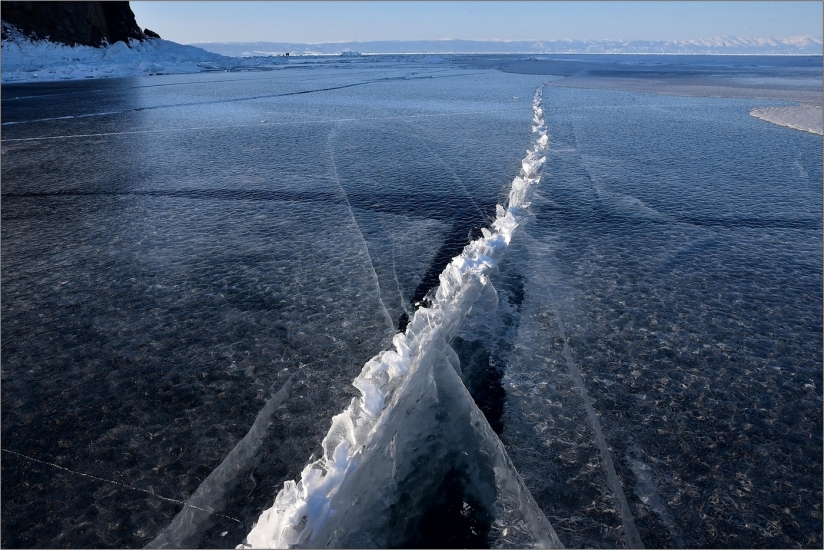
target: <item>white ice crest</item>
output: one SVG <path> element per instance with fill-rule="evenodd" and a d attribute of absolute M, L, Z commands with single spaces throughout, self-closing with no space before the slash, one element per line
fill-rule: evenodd
<path fill-rule="evenodd" d="M 361 393 L 360 398 L 354 398 L 346 410 L 332 419 L 332 426 L 323 441 L 324 456 L 305 467 L 298 482 L 287 481 L 275 500 L 273 507 L 264 511 L 240 548 L 286 548 L 296 546 L 326 546 L 330 541 L 328 531 L 321 532 L 324 524 L 339 512 L 331 507 L 333 497 L 347 477 L 358 468 L 365 451 L 381 431 L 381 425 L 389 421 L 393 408 L 415 384 L 415 378 L 423 356 L 434 347 L 443 346 L 438 339 L 451 332 L 446 326 L 457 327 L 474 302 L 470 295 L 485 284 L 488 276 L 509 244 L 515 229 L 524 221 L 524 209 L 529 206 L 529 197 L 539 182 L 548 146 L 548 139 L 541 104 L 542 90 L 539 86 L 534 97 L 533 106 L 535 143 L 523 159 L 521 173 L 513 179 L 507 208 L 497 204 L 496 217 L 490 228 L 482 228 L 482 237 L 468 244 L 461 254 L 453 259 L 440 275 L 440 285 L 430 306 L 418 308 L 405 332 L 394 337 L 394 350 L 384 351 L 367 362 L 353 384 Z M 552 546 L 558 539 L 547 522 L 543 527 L 529 527 L 545 531 L 534 535 L 534 540 Z"/>

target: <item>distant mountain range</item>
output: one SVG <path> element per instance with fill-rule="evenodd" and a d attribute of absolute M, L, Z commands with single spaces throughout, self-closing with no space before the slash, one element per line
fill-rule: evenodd
<path fill-rule="evenodd" d="M 456 54 L 480 53 L 487 54 L 507 53 L 516 54 L 700 54 L 775 55 L 822 55 L 822 39 L 801 35 L 800 37 L 774 38 L 722 37 L 709 39 L 682 41 L 560 40 L 528 41 L 508 41 L 442 40 L 345 42 L 310 44 L 269 42 L 212 42 L 191 44 L 208 51 L 228 56 L 284 55 L 287 51 L 290 55 L 336 55 L 355 52 L 365 54 L 393 53 Z"/>

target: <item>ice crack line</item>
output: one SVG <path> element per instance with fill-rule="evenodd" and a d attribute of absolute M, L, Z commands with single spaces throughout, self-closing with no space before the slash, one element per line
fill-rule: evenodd
<path fill-rule="evenodd" d="M 406 299 L 404 297 L 400 287 L 399 280 L 397 274 L 395 260 L 395 243 L 394 239 L 390 236 L 391 251 L 392 267 L 393 273 L 401 303 L 405 313 L 411 318 L 410 312 L 408 308 Z"/>
<path fill-rule="evenodd" d="M 581 395 L 589 423 L 595 435 L 608 483 L 619 501 L 621 519 L 628 547 L 643 549 L 643 545 L 620 481 L 617 475 L 601 425 L 590 399 L 585 385 L 581 377 L 578 367 L 573 358 L 564 329 L 557 311 L 555 316 L 560 335 L 563 342 L 563 355 L 572 378 Z"/>
<path fill-rule="evenodd" d="M 378 294 L 378 298 L 390 327 L 394 328 L 394 322 L 382 298 L 382 293 L 379 279 L 370 254 L 368 244 L 362 231 L 359 225 L 347 193 L 341 182 L 339 177 L 334 154 L 332 139 L 335 133 L 334 128 L 329 135 L 329 142 L 330 156 L 332 163 L 333 170 L 336 181 L 342 192 L 349 208 L 350 214 L 355 225 L 363 241 L 368 261 L 371 268 Z"/>
<path fill-rule="evenodd" d="M 427 139 L 423 138 L 420 134 L 420 130 L 410 132 L 407 134 L 417 138 L 424 146 L 430 154 L 437 158 L 440 163 L 449 171 L 452 176 L 454 181 L 461 187 L 478 212 L 482 221 L 487 221 L 486 216 L 466 187 L 451 165 L 445 162 L 441 156 L 430 146 Z"/>
<path fill-rule="evenodd" d="M 159 495 L 149 490 L 128 486 L 119 482 L 80 472 L 52 463 L 34 458 L 17 452 L 5 449 L 1 449 L 3 452 L 12 454 L 30 461 L 46 465 L 78 475 L 118 486 L 122 488 L 145 493 L 161 500 L 175 503 L 187 506 L 243 524 L 243 521 L 236 518 L 192 505 L 180 500 L 170 498 Z"/>
<path fill-rule="evenodd" d="M 441 355 L 475 301 L 510 242 L 515 228 L 526 221 L 525 210 L 529 205 L 533 188 L 539 183 L 548 143 L 541 105 L 542 88 L 538 88 L 533 99 L 533 114 L 535 142 L 522 161 L 520 174 L 512 181 L 507 209 L 497 204 L 496 217 L 490 228 L 481 228 L 482 236 L 466 245 L 459 256 L 455 256 L 439 277 L 440 283 L 429 305 L 416 310 L 405 331 L 393 337 L 394 350 L 385 350 L 367 362 L 353 384 L 361 393 L 361 397 L 353 399 L 345 410 L 332 418 L 332 425 L 323 440 L 323 456 L 305 466 L 298 482 L 289 479 L 278 493 L 271 508 L 264 511 L 239 548 L 259 547 L 330 546 L 351 539 L 344 522 L 362 522 L 366 508 L 347 517 L 341 507 L 368 506 L 373 488 L 361 486 L 366 476 L 383 475 L 379 470 L 362 470 L 369 467 L 362 461 L 373 459 L 383 452 L 387 430 L 402 422 L 403 408 L 415 407 L 423 398 L 429 387 L 435 355 Z M 555 547 L 561 544 L 541 510 L 537 508 L 517 472 L 513 471 L 516 492 L 528 500 L 518 504 L 525 518 L 518 523 L 539 546 Z"/>
<path fill-rule="evenodd" d="M 213 470 L 186 501 L 187 506 L 201 511 L 204 507 L 219 510 L 226 505 L 226 497 L 237 485 L 244 472 L 251 470 L 249 477 L 255 486 L 247 495 L 247 499 L 257 487 L 259 482 L 253 475 L 262 458 L 260 450 L 278 407 L 290 397 L 291 387 L 297 375 L 293 373 L 276 393 L 269 399 L 260 411 L 248 432 L 235 446 L 218 467 Z M 154 540 L 147 544 L 144 548 L 183 548 L 196 546 L 199 542 L 199 537 L 205 530 L 204 524 L 209 516 L 191 513 L 185 506 L 171 522 Z"/>
<path fill-rule="evenodd" d="M 34 123 L 76 118 L 122 114 L 142 111 L 172 108 L 230 103 L 299 95 L 338 90 L 370 84 L 404 80 L 419 80 L 429 78 L 447 78 L 450 76 L 424 76 L 418 77 L 403 76 L 399 77 L 389 77 L 323 88 L 296 91 L 274 94 L 268 94 L 235 98 L 219 99 L 209 101 L 191 102 L 140 107 L 118 111 L 73 115 L 58 117 L 51 117 L 29 120 L 2 122 L 2 126 Z M 456 75 L 459 76 L 468 76 L 477 73 L 470 73 L 466 75 Z"/>

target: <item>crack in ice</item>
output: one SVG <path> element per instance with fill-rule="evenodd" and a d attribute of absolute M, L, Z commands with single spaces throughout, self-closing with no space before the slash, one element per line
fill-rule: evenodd
<path fill-rule="evenodd" d="M 6 449 L 0 449 L 3 452 L 17 456 L 33 462 L 46 465 L 80 476 L 89 478 L 98 481 L 118 486 L 125 489 L 142 492 L 164 501 L 170 502 L 193 508 L 210 514 L 215 515 L 243 524 L 243 521 L 233 517 L 216 512 L 212 510 L 201 508 L 180 500 L 166 497 L 157 494 L 150 490 L 129 486 L 119 482 L 99 477 L 94 475 L 76 471 L 57 464 L 41 460 L 13 451 Z"/>
<path fill-rule="evenodd" d="M 407 302 L 404 297 L 402 291 L 400 287 L 399 281 L 396 270 L 395 259 L 395 243 L 394 239 L 390 235 L 391 253 L 392 267 L 393 273 L 401 303 L 405 313 L 410 317 L 410 312 L 407 306 Z"/>
<path fill-rule="evenodd" d="M 589 423 L 595 435 L 608 483 L 619 501 L 621 519 L 627 543 L 629 548 L 644 548 L 627 500 L 620 481 L 617 475 L 601 425 L 588 394 L 587 390 L 571 352 L 559 314 L 556 310 L 555 313 L 556 322 L 563 344 L 563 355 L 571 377 L 579 391 L 584 405 Z"/>
<path fill-rule="evenodd" d="M 440 283 L 427 306 L 416 310 L 405 331 L 393 336 L 394 349 L 382 352 L 368 361 L 353 384 L 360 392 L 343 412 L 333 417 L 332 425 L 322 443 L 323 456 L 304 467 L 299 482 L 288 480 L 277 494 L 273 506 L 263 512 L 239 548 L 250 547 L 334 546 L 344 540 L 349 530 L 341 523 L 354 506 L 367 513 L 374 504 L 359 480 L 369 473 L 369 459 L 382 460 L 384 437 L 403 421 L 405 407 L 416 407 L 433 382 L 434 363 L 445 358 L 454 333 L 478 298 L 478 293 L 489 284 L 488 277 L 506 249 L 516 228 L 526 221 L 525 213 L 535 186 L 539 183 L 548 143 L 541 105 L 542 87 L 538 87 L 533 102 L 535 144 L 522 160 L 520 174 L 513 180 L 507 208 L 497 204 L 495 219 L 490 228 L 481 228 L 482 236 L 468 244 L 459 256 L 455 256 L 439 276 Z M 506 533 L 517 531 L 531 540 L 533 545 L 545 547 L 563 547 L 550 523 L 534 501 L 520 476 L 511 464 L 500 441 L 477 409 L 477 426 L 493 444 L 490 450 L 498 463 L 493 469 L 496 485 L 502 492 L 496 498 L 496 512 L 512 529 L 504 529 L 499 544 L 511 544 Z M 356 519 L 352 533 L 362 533 Z M 338 172 L 331 154 L 336 177 Z M 418 412 L 425 416 L 427 408 Z"/>
<path fill-rule="evenodd" d="M 375 284 L 377 289 L 378 299 L 383 309 L 389 327 L 395 328 L 394 322 L 382 298 L 382 291 L 379 278 L 369 251 L 368 243 L 359 225 L 350 201 L 346 192 L 340 180 L 335 160 L 334 151 L 332 140 L 336 130 L 333 128 L 329 135 L 328 140 L 332 165 L 335 179 L 343 194 L 349 208 L 350 214 L 363 242 L 366 254 L 374 279 Z"/>
<path fill-rule="evenodd" d="M 408 134 L 417 138 L 424 146 L 430 154 L 437 158 L 440 163 L 449 171 L 453 178 L 463 190 L 478 212 L 481 220 L 487 222 L 487 217 L 477 203 L 466 187 L 461 179 L 450 165 L 444 161 L 442 157 L 429 145 L 428 140 L 419 135 L 417 132 L 408 132 Z"/>

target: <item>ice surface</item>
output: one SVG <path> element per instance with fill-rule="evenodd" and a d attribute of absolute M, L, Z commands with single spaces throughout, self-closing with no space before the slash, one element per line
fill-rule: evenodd
<path fill-rule="evenodd" d="M 444 236 L 450 228 L 449 224 L 438 220 L 417 218 L 387 213 L 380 213 L 355 207 L 353 213 L 367 244 L 378 279 L 382 300 L 395 324 L 404 314 L 411 318 L 413 312 L 411 300 L 434 256 L 444 242 Z"/>
<path fill-rule="evenodd" d="M 469 458 L 464 470 L 476 471 L 485 461 L 494 474 L 484 482 L 482 473 L 471 475 L 466 489 L 489 508 L 497 531 L 490 538 L 494 546 L 560 546 L 557 536 L 530 496 L 491 428 L 468 394 L 456 372 L 457 357 L 448 344 L 489 281 L 488 276 L 501 257 L 524 214 L 532 189 L 538 182 L 546 148 L 539 88 L 534 98 L 535 146 L 527 152 L 520 175 L 513 181 L 507 209 L 499 204 L 492 228 L 470 244 L 445 269 L 430 304 L 417 310 L 405 332 L 394 337 L 394 350 L 383 352 L 369 361 L 353 384 L 362 394 L 353 400 L 347 410 L 333 418 L 332 426 L 323 442 L 324 456 L 305 467 L 298 482 L 289 481 L 278 494 L 273 507 L 263 512 L 242 546 L 258 547 L 323 546 L 386 547 L 406 543 L 416 530 L 416 522 L 437 486 L 431 481 L 448 473 L 436 469 L 449 462 L 437 458 L 463 451 Z M 393 527 L 399 517 L 412 518 L 399 530 Z"/>
<path fill-rule="evenodd" d="M 50 462 L 189 502 L 184 509 L 139 491 L 93 484 L 8 455 L 4 457 L 4 546 L 143 546 L 179 515 L 180 545 L 233 546 L 243 539 L 278 490 L 320 455 L 329 420 L 357 397 L 367 413 L 381 416 L 392 401 L 379 383 L 351 385 L 364 363 L 393 340 L 382 313 L 413 316 L 409 296 L 437 286 L 443 268 L 473 238 L 495 239 L 511 205 L 517 228 L 454 339 L 431 359 L 432 380 L 414 386 L 422 399 L 393 440 L 383 431 L 369 440 L 387 454 L 363 454 L 336 494 L 346 503 L 356 482 L 390 470 L 392 455 L 399 473 L 368 541 L 353 534 L 364 507 L 317 528 L 355 546 L 375 544 L 397 527 L 399 541 L 425 526 L 453 477 L 468 511 L 491 545 L 532 545 L 532 534 L 517 534 L 522 512 L 495 511 L 511 471 L 489 458 L 494 442 L 461 394 L 461 379 L 544 514 L 567 546 L 625 547 L 620 501 L 610 487 L 577 380 L 571 376 L 558 320 L 600 423 L 636 526 L 647 546 L 701 546 L 820 546 L 820 404 L 821 188 L 820 137 L 758 121 L 748 111 L 770 103 L 743 99 L 714 100 L 585 89 L 545 88 L 545 119 L 532 125 L 552 132 L 540 194 L 533 194 L 522 164 L 529 141 L 523 104 L 539 78 L 490 70 L 480 75 L 420 63 L 343 71 L 330 60 L 325 69 L 297 70 L 4 85 L 3 122 L 49 120 L 3 127 L 3 445 Z M 251 461 L 235 453 L 261 408 L 292 372 L 298 376 Z M 444 289 L 472 285 L 470 260 L 444 274 Z M 199 518 L 198 508 L 241 519 Z M 81 114 L 118 111 L 118 115 L 78 118 Z M 426 425 L 437 440 L 421 439 Z"/>
<path fill-rule="evenodd" d="M 27 312 L 40 307 L 64 308 L 57 322 L 70 333 L 73 345 L 60 351 L 78 358 L 77 362 L 37 346 L 39 368 L 62 372 L 74 382 L 48 386 L 83 401 L 61 413 L 88 420 L 95 447 L 112 459 L 98 470 L 59 454 L 55 462 L 103 477 L 106 472 L 115 472 L 130 485 L 146 478 L 156 492 L 189 502 L 157 545 L 179 547 L 206 535 L 215 517 L 205 513 L 239 501 L 256 518 L 263 506 L 255 507 L 253 497 L 271 502 L 269 490 L 252 493 L 267 475 L 280 479 L 292 463 L 305 461 L 327 430 L 317 419 L 331 417 L 357 390 L 344 389 L 358 373 L 357 362 L 383 348 L 395 331 L 386 326 L 364 245 L 345 205 L 328 202 L 253 200 L 240 197 L 221 200 L 219 192 L 191 199 L 180 177 L 177 197 L 111 199 L 111 195 L 62 197 L 56 208 L 68 215 L 20 221 L 14 234 L 23 250 L 35 251 L 36 261 L 11 244 L 12 223 L 4 223 L 4 272 L 47 271 L 40 284 L 62 291 L 17 314 L 5 312 L 4 342 L 23 341 L 14 335 L 29 332 Z M 113 517 L 123 501 L 135 506 L 129 517 L 142 529 L 135 539 L 156 535 L 180 508 L 158 521 L 148 518 L 157 511 L 148 494 L 143 502 L 109 490 L 101 497 L 84 500 L 78 516 Z M 278 410 L 264 440 L 237 447 L 238 440 L 246 436 L 258 410 L 269 410 L 265 397 L 273 383 L 281 384 L 293 371 L 298 377 L 288 400 Z M 133 269 L 131 277 L 113 277 L 96 270 L 91 276 L 75 268 L 78 262 L 115 264 Z M 127 350 L 119 355 L 130 367 L 109 369 L 103 382 L 94 372 L 111 349 Z M 33 456 L 50 457 L 52 442 L 47 427 L 38 429 Z M 7 396 L 34 393 L 18 389 L 25 378 L 5 376 L 3 384 Z M 30 286 L 6 280 L 3 287 L 7 299 L 32 291 Z M 20 360 L 8 346 L 3 368 L 15 371 Z M 64 246 L 51 234 L 58 231 L 71 242 L 93 243 L 80 247 Z M 241 524 L 220 525 L 233 528 L 234 544 L 247 533 Z M 102 296 L 101 305 L 82 312 L 73 308 Z M 99 340 L 85 355 L 82 345 L 92 331 Z M 94 493 L 99 487 L 78 484 L 65 490 Z M 180 443 L 170 442 L 181 434 L 182 418 L 192 418 Z M 98 387 L 93 396 L 79 396 L 82 387 Z M 27 211 L 25 198 L 15 209 L 22 218 Z M 62 437 L 89 455 L 77 438 Z M 49 331 L 49 322 L 39 318 L 35 325 Z M 128 412 L 111 420 L 109 409 Z M 95 528 L 85 535 L 101 544 Z M 152 414 L 134 412 L 143 402 Z M 125 453 L 149 457 L 138 462 Z M 243 517 L 236 509 L 222 513 Z M 94 186 L 94 177 L 86 177 L 85 184 Z M 53 365 L 73 365 L 65 371 Z"/>
<path fill-rule="evenodd" d="M 393 62 L 378 67 L 344 71 L 329 65 L 306 70 L 161 76 L 4 85 L 3 122 L 118 111 L 118 115 L 55 120 L 3 126 L 3 337 L 4 446 L 102 478 L 112 478 L 186 502 L 245 436 L 269 397 L 292 372 L 298 374 L 288 400 L 278 408 L 259 450 L 260 463 L 237 461 L 237 484 L 220 497 L 210 490 L 208 503 L 218 514 L 185 544 L 215 546 L 239 543 L 288 478 L 297 480 L 304 465 L 318 457 L 329 420 L 361 392 L 351 385 L 366 360 L 390 344 L 396 329 L 387 327 L 380 302 L 384 289 L 402 288 L 404 297 L 437 285 L 439 273 L 477 232 L 505 195 L 531 139 L 529 102 L 539 78 L 486 72 L 481 88 L 469 71 L 439 71 Z M 139 491 L 103 490 L 81 477 L 64 479 L 5 456 L 3 474 L 22 483 L 42 474 L 46 481 L 21 490 L 28 502 L 18 507 L 4 506 L 4 541 L 40 540 L 44 546 L 143 546 L 156 538 L 182 508 Z M 77 529 L 58 519 L 40 528 L 30 519 L 53 507 Z M 435 78 L 391 80 L 424 69 Z M 333 175 L 331 144 L 342 186 Z M 65 375 L 77 381 L 68 388 L 61 381 Z M 379 295 L 369 262 L 381 283 Z M 397 290 L 396 311 L 404 311 Z M 334 92 L 296 93 L 331 88 Z M 91 396 L 78 389 L 96 387 Z"/>
<path fill-rule="evenodd" d="M 532 60 L 514 59 L 502 70 L 530 74 L 564 75 L 551 81 L 551 86 L 585 89 L 606 89 L 630 91 L 635 93 L 699 97 L 732 97 L 799 102 L 818 106 L 822 100 L 821 56 L 697 56 L 657 55 L 653 57 L 624 55 L 581 55 L 577 56 L 555 56 L 546 59 Z"/>
<path fill-rule="evenodd" d="M 530 222 L 516 233 L 492 281 L 499 294 L 499 315 L 470 316 L 458 336 L 466 349 L 495 362 L 504 391 L 500 438 L 533 496 L 567 547 L 621 547 L 632 543 L 625 526 L 634 523 L 642 542 L 650 547 L 751 546 L 768 542 L 774 546 L 819 545 L 820 455 L 820 395 L 802 394 L 819 386 L 799 383 L 809 373 L 820 379 L 821 138 L 768 125 L 749 116 L 751 99 L 679 98 L 612 91 L 568 90 L 546 87 L 545 103 L 552 140 L 541 186 L 532 200 Z M 613 471 L 606 467 L 595 423 L 587 408 L 587 397 L 608 448 Z"/>
<path fill-rule="evenodd" d="M 152 541 L 145 547 L 150 548 L 184 548 L 196 546 L 199 541 L 199 536 L 209 528 L 214 520 L 214 513 L 223 503 L 228 492 L 238 484 L 242 473 L 251 472 L 263 458 L 260 448 L 267 431 L 272 423 L 272 417 L 278 407 L 288 399 L 294 377 L 293 374 L 273 397 L 269 399 L 247 434 L 234 448 L 217 468 L 211 472 L 194 493 L 187 500 L 183 508 L 169 525 Z"/>
<path fill-rule="evenodd" d="M 564 523 L 564 539 L 575 545 L 588 545 L 587 531 L 598 528 L 603 544 L 622 544 L 632 548 L 643 547 L 600 422 L 569 346 L 565 325 L 578 317 L 576 292 L 567 285 L 558 270 L 553 268 L 554 245 L 552 241 L 538 240 L 525 231 L 516 234 L 517 244 L 509 262 L 527 264 L 508 267 L 523 271 L 522 291 L 527 298 L 521 305 L 516 336 L 504 357 L 508 365 L 502 381 L 507 391 L 507 407 L 504 417 L 507 427 L 504 437 L 505 444 L 531 449 L 528 460 L 522 452 L 516 452 L 517 459 L 529 477 L 529 484 L 544 494 L 548 487 L 572 485 L 578 494 L 574 499 L 564 495 L 554 503 L 554 511 L 561 516 L 568 500 L 590 500 L 590 506 L 598 510 L 603 523 L 596 527 L 581 518 L 574 528 Z M 570 455 L 583 458 L 588 466 L 582 471 L 572 471 Z M 557 467 L 557 462 L 565 463 L 566 471 Z"/>

